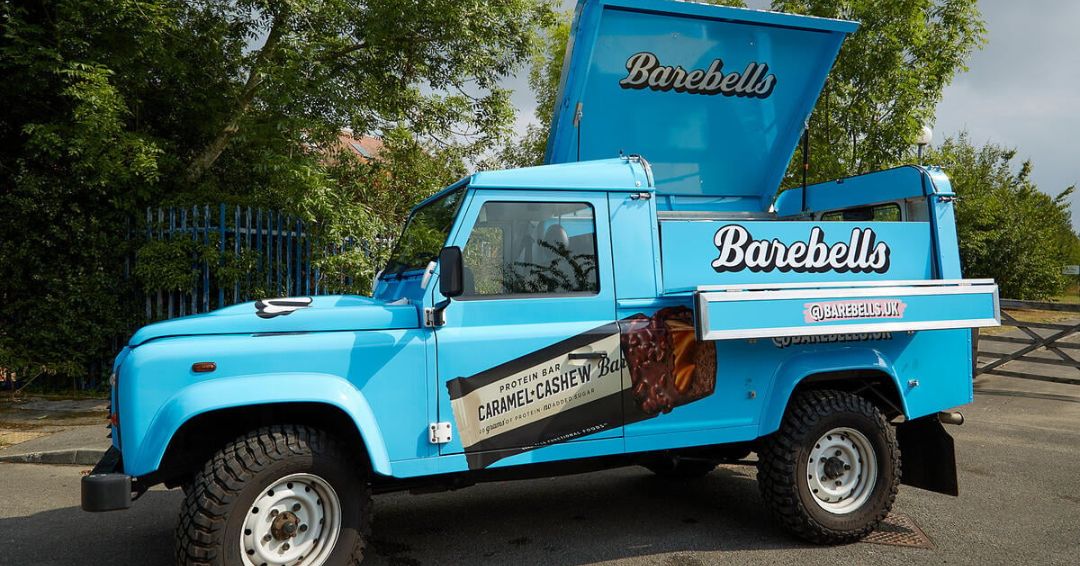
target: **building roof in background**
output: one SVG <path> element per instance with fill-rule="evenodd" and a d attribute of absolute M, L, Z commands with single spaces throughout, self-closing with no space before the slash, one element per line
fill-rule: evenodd
<path fill-rule="evenodd" d="M 360 158 L 364 161 L 370 161 L 378 158 L 383 148 L 383 143 L 381 139 L 373 136 L 355 136 L 351 128 L 342 128 L 338 137 L 340 146 L 349 151 Z"/>

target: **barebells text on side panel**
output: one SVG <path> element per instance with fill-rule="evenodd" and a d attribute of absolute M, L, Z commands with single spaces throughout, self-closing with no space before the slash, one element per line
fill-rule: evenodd
<path fill-rule="evenodd" d="M 714 237 L 714 244 L 718 251 L 718 257 L 712 261 L 711 266 L 716 272 L 734 272 L 746 270 L 753 272 L 772 272 L 821 273 L 831 271 L 839 273 L 886 273 L 890 267 L 890 247 L 886 242 L 877 240 L 877 236 L 872 228 L 852 228 L 848 242 L 825 244 L 825 232 L 818 226 L 811 228 L 808 240 L 789 243 L 782 242 L 778 239 L 755 239 L 745 227 L 737 224 L 729 224 L 718 229 Z"/>

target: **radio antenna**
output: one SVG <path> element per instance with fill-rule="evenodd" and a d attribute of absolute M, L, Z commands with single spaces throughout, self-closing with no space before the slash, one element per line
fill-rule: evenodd
<path fill-rule="evenodd" d="M 576 105 L 573 123 L 576 135 L 576 154 L 577 152 L 576 160 L 581 161 L 581 131 L 580 127 L 583 114 L 583 103 L 579 100 Z"/>
<path fill-rule="evenodd" d="M 807 178 L 809 167 L 809 154 L 810 150 L 809 137 L 809 119 L 805 124 L 802 139 L 802 203 L 801 210 L 804 215 L 807 211 Z"/>

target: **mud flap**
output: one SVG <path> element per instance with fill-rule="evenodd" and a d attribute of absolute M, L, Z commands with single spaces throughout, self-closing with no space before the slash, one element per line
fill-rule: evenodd
<path fill-rule="evenodd" d="M 897 438 L 901 454 L 902 476 L 902 484 L 954 496 L 958 496 L 958 485 L 954 442 L 935 414 L 906 422 L 897 426 Z"/>

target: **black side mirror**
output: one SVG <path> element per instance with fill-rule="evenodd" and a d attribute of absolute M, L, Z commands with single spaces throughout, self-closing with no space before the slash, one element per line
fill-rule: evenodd
<path fill-rule="evenodd" d="M 441 249 L 439 256 L 440 274 L 440 291 L 443 296 L 448 298 L 460 296 L 464 290 L 464 285 L 463 276 L 464 270 L 462 252 L 460 248 L 456 246 L 449 246 Z"/>

